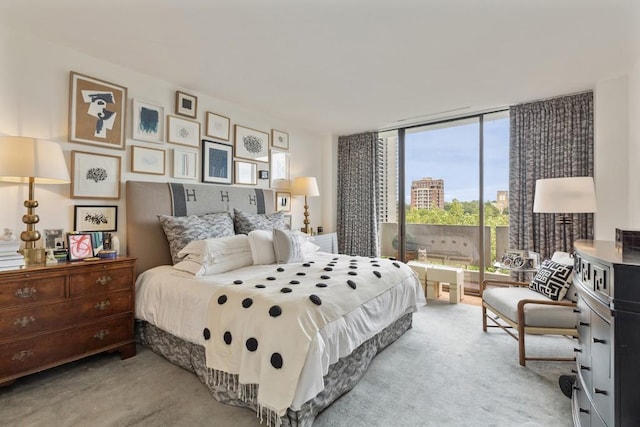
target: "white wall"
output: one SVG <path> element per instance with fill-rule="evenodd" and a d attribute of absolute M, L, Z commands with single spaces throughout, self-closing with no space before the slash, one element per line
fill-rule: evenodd
<path fill-rule="evenodd" d="M 292 177 L 304 175 L 317 176 L 322 197 L 309 198 L 312 226 L 324 225 L 326 231 L 332 231 L 334 222 L 331 214 L 334 197 L 329 187 L 332 181 L 324 179 L 325 169 L 328 153 L 323 149 L 330 137 L 298 128 L 296 124 L 269 116 L 268 112 L 250 111 L 240 106 L 204 95 L 129 69 L 124 66 L 105 62 L 59 45 L 0 27 L 0 135 L 14 135 L 31 136 L 59 142 L 62 147 L 69 166 L 71 149 L 122 156 L 122 182 L 129 180 L 156 181 L 180 181 L 171 177 L 172 148 L 181 147 L 165 143 L 161 145 L 131 140 L 131 100 L 136 98 L 164 106 L 166 114 L 174 114 L 175 91 L 179 89 L 198 96 L 198 120 L 203 128 L 205 124 L 205 111 L 211 111 L 230 117 L 232 125 L 237 124 L 269 132 L 273 128 L 289 132 Z M 68 142 L 68 103 L 70 70 L 127 87 L 128 93 L 126 136 L 127 150 L 117 150 Z M 41 217 L 36 229 L 63 228 L 67 231 L 73 230 L 73 206 L 77 204 L 117 204 L 119 208 L 118 231 L 121 241 L 125 242 L 124 206 L 125 198 L 123 184 L 120 200 L 70 199 L 69 185 L 41 185 L 36 187 L 36 199 L 41 204 L 35 211 Z M 27 197 L 26 185 L 0 183 L 0 200 L 4 201 L 0 214 L 0 228 L 10 227 L 17 235 L 26 227 L 20 220 L 26 210 L 21 204 Z M 130 173 L 130 148 L 131 144 L 166 149 L 166 176 Z M 293 198 L 293 228 L 302 227 L 303 202 L 301 198 Z M 260 181 L 260 186 L 267 186 L 266 181 Z M 333 173 L 332 162 L 327 171 Z"/>
<path fill-rule="evenodd" d="M 640 57 L 635 63 L 630 72 L 629 77 L 629 150 L 627 159 L 629 172 L 627 197 L 629 201 L 628 204 L 628 229 L 640 229 L 640 120 L 637 119 L 640 117 Z M 616 165 L 611 166 L 616 168 Z"/>

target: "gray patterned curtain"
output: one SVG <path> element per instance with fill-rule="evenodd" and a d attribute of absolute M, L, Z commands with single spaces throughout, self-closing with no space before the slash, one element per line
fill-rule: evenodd
<path fill-rule="evenodd" d="M 509 240 L 510 248 L 533 250 L 540 253 L 543 259 L 550 257 L 554 251 L 562 248 L 562 225 L 556 222 L 556 214 L 533 214 L 535 183 L 536 179 L 585 176 L 594 176 L 593 93 L 589 92 L 576 95 L 567 96 L 510 107 L 510 172 L 509 207 L 510 217 Z M 593 232 L 593 214 L 572 214 L 573 224 L 567 227 L 567 241 L 572 242 L 577 239 L 592 238 Z"/>
<path fill-rule="evenodd" d="M 380 168 L 379 155 L 381 147 L 377 132 L 369 132 L 361 134 L 339 137 L 338 144 L 338 186 L 337 229 L 339 253 L 366 256 L 379 256 L 377 207 L 378 201 L 378 186 L 379 178 L 378 169 Z"/>

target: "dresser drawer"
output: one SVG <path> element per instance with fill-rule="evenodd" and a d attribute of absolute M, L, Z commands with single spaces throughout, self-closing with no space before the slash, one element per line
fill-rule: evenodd
<path fill-rule="evenodd" d="M 65 360 L 74 360 L 92 353 L 96 353 L 105 348 L 132 341 L 133 335 L 133 321 L 132 314 L 70 329 L 19 341 L 0 347 L 0 379 L 13 378 L 44 369 Z"/>
<path fill-rule="evenodd" d="M 100 265 L 95 268 L 78 272 L 74 272 L 70 277 L 70 297 L 87 294 L 100 293 L 105 293 L 116 290 L 125 289 L 131 289 L 133 282 L 133 269 L 130 267 L 112 267 L 108 265 Z"/>
<path fill-rule="evenodd" d="M 594 311 L 592 316 L 591 350 L 592 372 L 592 386 L 590 390 L 594 407 L 604 420 L 611 423 L 613 422 L 614 390 L 612 369 L 611 326 L 606 320 L 602 318 Z"/>
<path fill-rule="evenodd" d="M 29 304 L 36 302 L 47 301 L 65 298 L 65 286 L 67 278 L 65 274 L 42 275 L 26 274 L 22 274 L 0 282 L 0 309 Z"/>
<path fill-rule="evenodd" d="M 34 305 L 6 310 L 0 310 L 0 343 L 11 339 L 22 339 L 31 335 L 62 329 L 74 324 L 93 321 L 105 317 L 128 312 L 132 312 L 132 296 L 130 290 L 106 295 L 95 295 L 69 301 L 63 301 L 58 303 Z"/>

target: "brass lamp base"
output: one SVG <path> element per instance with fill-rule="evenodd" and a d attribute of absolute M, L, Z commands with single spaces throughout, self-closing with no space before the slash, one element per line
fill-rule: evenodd
<path fill-rule="evenodd" d="M 24 256 L 25 264 L 26 267 L 45 265 L 45 252 L 44 248 L 23 248 L 22 252 Z"/>

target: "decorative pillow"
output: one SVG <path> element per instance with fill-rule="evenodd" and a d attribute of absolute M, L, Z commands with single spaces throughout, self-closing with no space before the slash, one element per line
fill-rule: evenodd
<path fill-rule="evenodd" d="M 273 229 L 273 245 L 277 264 L 278 263 L 288 263 L 304 261 L 304 255 L 302 249 L 304 243 L 300 236 L 301 233 L 297 231 Z"/>
<path fill-rule="evenodd" d="M 203 240 L 209 238 L 230 236 L 234 235 L 233 220 L 227 212 L 213 213 L 198 216 L 193 215 L 180 217 L 165 215 L 156 215 L 162 226 L 168 241 L 174 265 L 181 260 L 177 253 L 192 241 Z"/>
<path fill-rule="evenodd" d="M 574 266 L 574 260 L 573 256 L 569 253 L 557 251 L 552 255 L 551 261 L 557 262 L 557 263 L 569 266 Z M 571 274 L 569 280 L 570 286 L 565 296 L 565 298 L 573 302 L 577 302 L 578 300 L 577 288 L 573 282 L 573 274 Z"/>
<path fill-rule="evenodd" d="M 201 263 L 214 263 L 221 260 L 229 258 L 242 253 L 250 253 L 249 238 L 245 235 L 233 235 L 229 236 L 195 241 L 191 242 L 178 252 L 178 257 L 187 259 Z"/>
<path fill-rule="evenodd" d="M 254 230 L 248 233 L 248 239 L 254 265 L 274 264 L 276 260 L 273 243 L 273 232 L 265 230 Z"/>
<path fill-rule="evenodd" d="M 193 274 L 194 276 L 199 277 L 222 273 L 247 266 L 252 265 L 253 261 L 250 252 L 243 252 L 235 255 L 225 255 L 223 259 L 219 259 L 215 262 L 211 263 L 201 263 L 188 258 L 192 256 L 190 255 L 184 260 L 174 265 L 173 268 L 182 271 Z"/>
<path fill-rule="evenodd" d="M 566 294 L 570 286 L 573 267 L 571 266 L 559 263 L 549 260 L 545 260 L 542 264 L 529 287 L 533 290 L 542 294 L 555 301 L 562 300 Z"/>
<path fill-rule="evenodd" d="M 265 230 L 269 231 L 275 229 L 285 230 L 286 226 L 284 218 L 284 212 L 278 212 L 270 214 L 256 214 L 234 209 L 234 216 L 233 220 L 236 234 L 247 234 L 254 230 Z"/>

